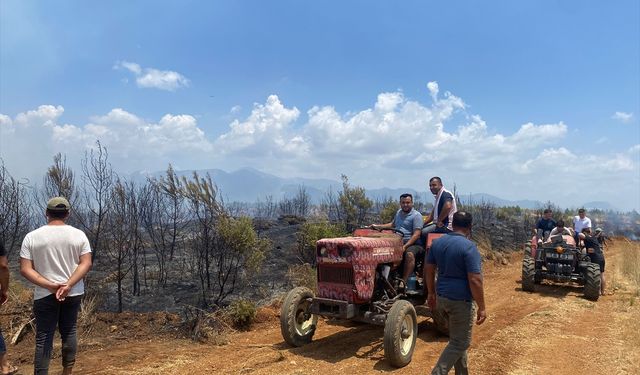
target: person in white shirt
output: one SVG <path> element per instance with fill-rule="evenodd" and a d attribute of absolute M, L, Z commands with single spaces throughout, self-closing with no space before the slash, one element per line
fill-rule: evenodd
<path fill-rule="evenodd" d="M 77 318 L 84 290 L 83 279 L 90 269 L 92 264 L 89 240 L 83 232 L 65 223 L 70 213 L 70 203 L 63 197 L 55 197 L 48 201 L 46 210 L 47 224 L 27 234 L 24 239 L 20 253 L 20 270 L 22 275 L 35 285 L 33 308 L 36 325 L 36 343 L 34 361 L 34 374 L 48 374 L 49 363 L 52 351 L 55 331 L 57 325 L 62 341 L 62 355 L 63 375 L 70 375 L 74 366 L 77 349 Z"/>
<path fill-rule="evenodd" d="M 586 211 L 583 207 L 578 210 L 578 216 L 573 217 L 574 233 L 574 237 L 577 244 L 579 240 L 578 235 L 585 228 L 591 228 L 592 226 L 591 220 L 586 216 Z"/>
<path fill-rule="evenodd" d="M 568 235 L 573 237 L 573 234 L 572 229 L 564 226 L 565 224 L 563 219 L 559 219 L 556 224 L 556 227 L 553 228 L 549 234 L 549 235 L 546 242 L 548 243 L 551 242 L 551 238 L 554 236 L 559 234 L 564 235 Z"/>
<path fill-rule="evenodd" d="M 591 220 L 587 217 L 586 216 L 586 212 L 584 208 L 582 208 L 578 210 L 578 216 L 573 217 L 574 231 L 576 233 L 581 233 L 583 228 L 591 228 L 592 226 Z"/>

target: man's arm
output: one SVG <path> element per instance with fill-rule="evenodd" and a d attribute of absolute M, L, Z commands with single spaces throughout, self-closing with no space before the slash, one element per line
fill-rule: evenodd
<path fill-rule="evenodd" d="M 413 232 L 412 236 L 403 246 L 403 250 L 405 250 L 409 247 L 415 244 L 418 239 L 420 238 L 421 234 L 421 229 L 415 229 Z"/>
<path fill-rule="evenodd" d="M 91 268 L 92 264 L 91 257 L 91 252 L 81 255 L 79 259 L 79 263 L 76 269 L 71 276 L 68 281 L 59 288 L 56 293 L 56 298 L 60 300 L 64 299 L 67 295 L 72 287 L 85 277 Z"/>
<path fill-rule="evenodd" d="M 56 293 L 61 284 L 57 284 L 50 281 L 45 278 L 34 269 L 32 260 L 24 258 L 20 258 L 20 271 L 21 275 L 25 277 L 29 281 L 36 285 L 46 289 L 52 293 Z"/>
<path fill-rule="evenodd" d="M 484 298 L 483 283 L 483 279 L 482 274 L 478 273 L 467 273 L 468 278 L 472 296 L 478 307 L 476 324 L 481 325 L 486 319 L 486 311 Z"/>
<path fill-rule="evenodd" d="M 425 217 L 424 222 L 426 224 L 428 224 L 432 222 L 434 218 L 433 217 L 433 213 L 435 209 L 435 207 L 434 207 L 429 214 Z"/>
<path fill-rule="evenodd" d="M 7 301 L 8 297 L 9 281 L 10 275 L 7 256 L 0 256 L 0 289 L 1 287 L 0 294 L 0 305 L 4 304 Z"/>
<path fill-rule="evenodd" d="M 371 225 L 372 229 L 393 229 L 394 227 L 394 225 L 393 220 L 392 222 L 383 224 L 373 224 Z"/>
<path fill-rule="evenodd" d="M 436 227 L 441 227 L 445 224 L 443 224 L 444 220 L 448 217 L 450 212 L 452 208 L 452 202 L 451 200 L 447 200 L 443 205 L 443 207 L 438 216 L 436 225 L 438 226 Z"/>

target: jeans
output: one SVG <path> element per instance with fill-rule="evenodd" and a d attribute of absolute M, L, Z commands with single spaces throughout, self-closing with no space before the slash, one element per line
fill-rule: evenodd
<path fill-rule="evenodd" d="M 6 353 L 6 346 L 4 338 L 1 331 L 0 332 L 0 354 L 2 354 Z"/>
<path fill-rule="evenodd" d="M 436 309 L 443 313 L 449 324 L 449 342 L 440 356 L 436 364 L 431 373 L 433 375 L 446 375 L 452 367 L 455 367 L 455 375 L 465 375 L 469 374 L 467 356 L 467 350 L 470 345 L 472 328 L 474 323 L 475 307 L 474 302 L 468 301 L 459 301 L 451 300 L 441 296 L 437 296 Z"/>
<path fill-rule="evenodd" d="M 77 318 L 81 302 L 82 295 L 64 298 L 66 299 L 61 302 L 56 299 L 54 294 L 34 301 L 33 308 L 36 324 L 36 345 L 34 363 L 34 374 L 48 374 L 48 371 L 53 345 L 54 334 L 57 326 L 62 340 L 62 363 L 63 367 L 71 367 L 75 364 L 75 360 L 77 349 Z"/>

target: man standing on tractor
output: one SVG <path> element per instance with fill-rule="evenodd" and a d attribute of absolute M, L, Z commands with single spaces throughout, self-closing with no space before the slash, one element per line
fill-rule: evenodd
<path fill-rule="evenodd" d="M 443 233 L 450 232 L 452 229 L 452 220 L 453 216 L 457 210 L 456 201 L 452 193 L 445 189 L 440 177 L 434 176 L 429 181 L 429 188 L 431 192 L 435 197 L 435 200 L 433 208 L 430 214 L 426 217 L 424 221 L 427 225 L 422 231 L 424 238 L 430 232 Z"/>
<path fill-rule="evenodd" d="M 400 204 L 401 208 L 397 211 L 392 222 L 384 224 L 372 224 L 371 228 L 376 230 L 387 229 L 395 229 L 401 232 L 403 236 L 404 263 L 403 278 L 404 284 L 407 285 L 407 281 L 415 266 L 415 260 L 424 256 L 425 250 L 421 240 L 420 235 L 423 224 L 422 214 L 413 208 L 413 198 L 411 194 L 405 193 L 400 196 Z"/>
<path fill-rule="evenodd" d="M 574 228 L 574 236 L 577 244 L 580 240 L 579 235 L 584 228 L 591 228 L 592 226 L 591 220 L 586 216 L 586 212 L 584 208 L 580 208 L 578 211 L 578 216 L 574 216 L 573 220 Z"/>
<path fill-rule="evenodd" d="M 552 210 L 548 208 L 543 211 L 543 217 L 539 219 L 536 225 L 536 233 L 538 245 L 544 241 L 549 237 L 549 233 L 556 227 L 556 223 L 552 217 Z"/>
<path fill-rule="evenodd" d="M 472 225 L 472 217 L 470 213 L 459 211 L 454 214 L 452 222 L 453 232 L 443 236 L 434 242 L 427 255 L 425 264 L 427 289 L 427 302 L 432 311 L 437 309 L 437 313 L 443 315 L 449 325 L 449 342 L 442 353 L 432 371 L 432 375 L 447 375 L 451 367 L 455 367 L 455 374 L 468 374 L 467 351 L 470 345 L 472 329 L 474 321 L 479 325 L 485 321 L 486 315 L 481 268 L 481 257 L 475 244 L 467 238 L 470 234 Z M 437 270 L 438 277 L 436 289 L 435 276 Z"/>

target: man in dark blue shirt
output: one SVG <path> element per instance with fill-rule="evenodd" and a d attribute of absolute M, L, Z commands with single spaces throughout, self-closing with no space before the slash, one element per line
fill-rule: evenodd
<path fill-rule="evenodd" d="M 556 223 L 552 216 L 552 209 L 545 209 L 543 213 L 543 217 L 539 219 L 536 225 L 536 234 L 538 242 L 539 243 L 547 240 L 550 232 L 556 227 Z"/>
<path fill-rule="evenodd" d="M 426 262 L 427 287 L 428 293 L 427 301 L 432 310 L 436 309 L 448 322 L 450 340 L 432 371 L 432 375 L 447 374 L 451 367 L 455 367 L 456 374 L 468 374 L 467 351 L 470 345 L 473 322 L 480 325 L 485 321 L 486 315 L 481 268 L 481 257 L 475 244 L 466 238 L 470 236 L 472 221 L 472 215 L 463 211 L 458 211 L 453 216 L 453 232 L 446 235 L 435 241 L 427 255 Z M 438 275 L 436 288 L 435 278 L 436 270 Z"/>

